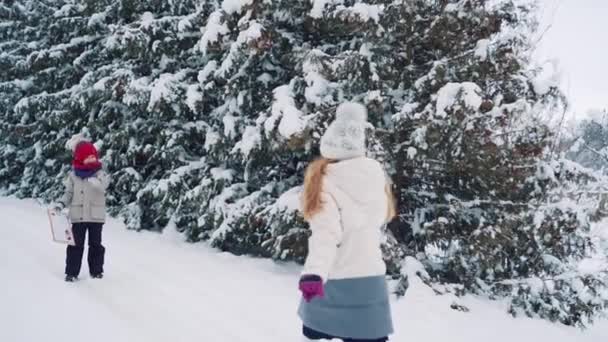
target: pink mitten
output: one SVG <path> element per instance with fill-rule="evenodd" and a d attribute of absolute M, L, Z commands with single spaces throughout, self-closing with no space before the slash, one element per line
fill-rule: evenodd
<path fill-rule="evenodd" d="M 302 293 L 303 297 L 306 301 L 306 302 L 310 302 L 313 298 L 317 297 L 322 298 L 324 297 L 324 289 L 323 282 L 321 277 L 316 275 L 303 275 L 300 280 L 299 285 L 299 289 Z"/>

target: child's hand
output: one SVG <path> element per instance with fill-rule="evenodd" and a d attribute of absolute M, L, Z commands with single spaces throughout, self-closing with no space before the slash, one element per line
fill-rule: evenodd
<path fill-rule="evenodd" d="M 70 211 L 66 208 L 65 208 L 63 204 L 59 203 L 52 203 L 50 207 L 51 210 L 54 215 L 62 215 L 67 216 L 69 212 Z"/>
<path fill-rule="evenodd" d="M 299 284 L 299 288 L 306 302 L 310 302 L 313 298 L 317 297 L 322 298 L 324 297 L 324 288 L 323 281 L 321 277 L 317 275 L 303 275 L 300 280 Z"/>

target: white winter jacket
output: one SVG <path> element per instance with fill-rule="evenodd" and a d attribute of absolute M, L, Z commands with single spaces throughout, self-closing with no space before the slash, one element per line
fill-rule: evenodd
<path fill-rule="evenodd" d="M 65 191 L 64 195 L 60 201 L 65 207 L 69 208 L 69 216 L 72 223 L 88 222 L 105 223 L 106 205 L 105 191 L 109 182 L 108 177 L 104 171 L 100 170 L 93 176 L 88 179 L 83 179 L 75 175 L 73 171 L 69 173 L 68 177 L 65 181 Z"/>
<path fill-rule="evenodd" d="M 386 222 L 388 200 L 385 191 L 387 179 L 381 164 L 375 160 L 363 157 L 330 164 L 324 177 L 322 194 L 323 208 L 309 221 L 312 234 L 309 240 L 309 252 L 304 269 L 303 274 L 315 274 L 320 276 L 323 280 L 357 278 L 384 275 L 387 269 L 382 257 L 381 246 L 382 228 Z"/>

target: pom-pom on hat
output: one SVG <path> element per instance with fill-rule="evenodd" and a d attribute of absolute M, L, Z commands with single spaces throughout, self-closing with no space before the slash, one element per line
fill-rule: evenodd
<path fill-rule="evenodd" d="M 66 141 L 65 146 L 65 148 L 69 150 L 73 153 L 74 153 L 78 144 L 82 142 L 86 142 L 88 141 L 83 133 L 80 133 L 73 135 L 70 139 Z"/>
<path fill-rule="evenodd" d="M 336 110 L 336 118 L 329 126 L 327 130 L 321 139 L 320 150 L 323 157 L 328 159 L 337 160 L 343 160 L 366 156 L 365 135 L 365 129 L 370 125 L 367 121 L 367 111 L 366 107 L 360 104 L 352 102 L 347 102 L 338 106 Z"/>

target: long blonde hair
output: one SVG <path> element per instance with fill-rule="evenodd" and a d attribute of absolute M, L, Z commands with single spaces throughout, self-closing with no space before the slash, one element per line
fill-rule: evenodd
<path fill-rule="evenodd" d="M 301 198 L 303 215 L 306 221 L 310 221 L 318 212 L 322 210 L 323 205 L 321 196 L 323 188 L 323 178 L 326 174 L 328 165 L 336 161 L 321 157 L 310 164 L 307 169 L 305 175 L 303 194 Z M 392 193 L 391 187 L 388 183 L 385 187 L 385 191 L 388 202 L 386 217 L 387 221 L 391 221 L 396 215 L 396 210 L 395 199 Z"/>
<path fill-rule="evenodd" d="M 311 163 L 308 167 L 305 174 L 303 197 L 301 198 L 304 218 L 308 221 L 322 209 L 322 202 L 321 198 L 323 177 L 325 176 L 328 165 L 335 161 L 325 158 L 319 158 Z"/>
<path fill-rule="evenodd" d="M 385 185 L 385 193 L 387 197 L 387 208 L 386 221 L 389 222 L 393 220 L 397 215 L 396 200 L 394 196 L 392 191 L 391 184 L 389 183 Z"/>

